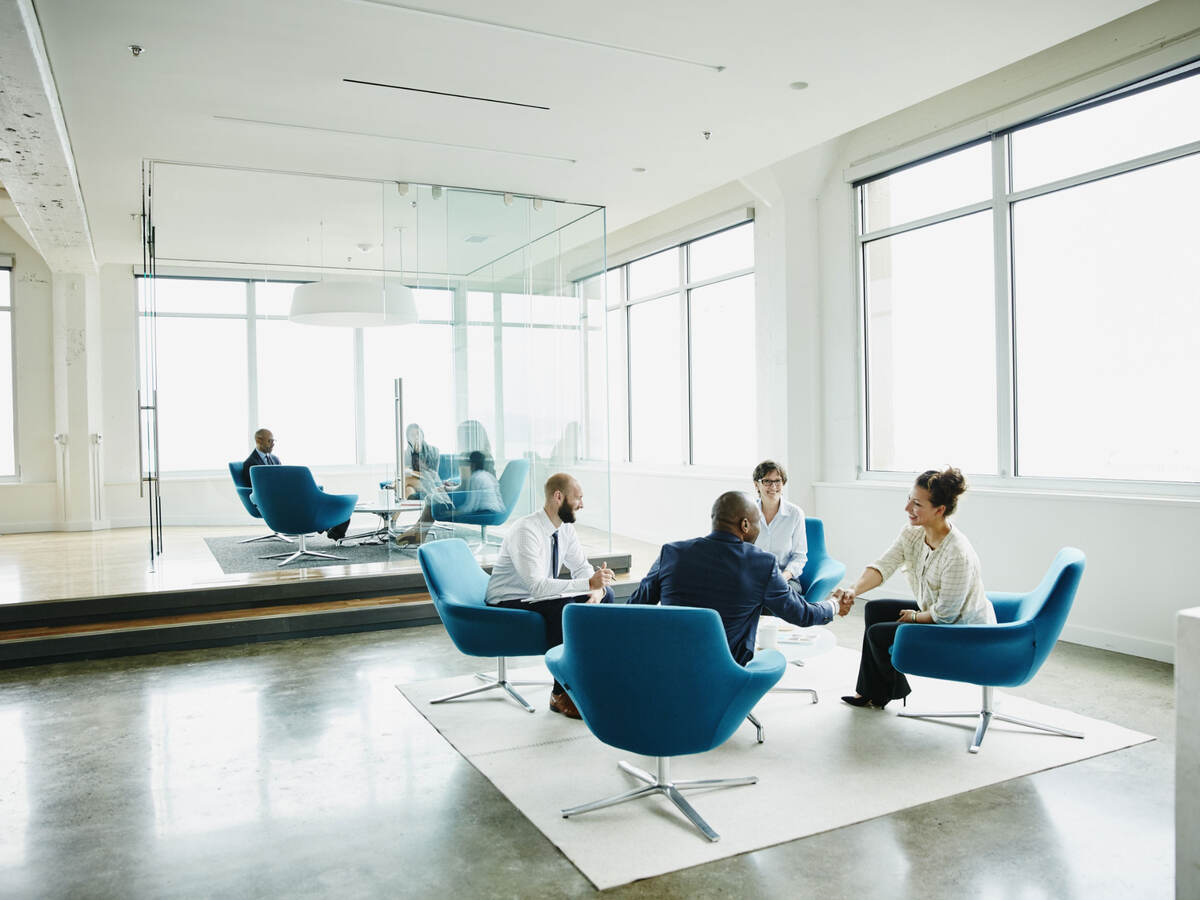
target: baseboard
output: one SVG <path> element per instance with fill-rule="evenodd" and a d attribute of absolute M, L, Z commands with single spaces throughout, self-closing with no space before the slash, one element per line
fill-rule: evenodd
<path fill-rule="evenodd" d="M 1068 624 L 1064 628 L 1060 639 L 1069 642 L 1173 664 L 1175 660 L 1175 645 L 1169 642 L 1156 641 L 1106 630 Z"/>
<path fill-rule="evenodd" d="M 61 530 L 62 523 L 55 521 L 35 521 L 31 522 L 16 522 L 0 523 L 0 534 L 11 534 L 26 533 L 49 532 Z"/>

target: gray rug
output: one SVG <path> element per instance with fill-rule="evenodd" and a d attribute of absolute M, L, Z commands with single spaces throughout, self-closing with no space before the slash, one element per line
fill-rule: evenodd
<path fill-rule="evenodd" d="M 277 540 L 240 543 L 243 537 L 212 537 L 203 539 L 225 574 L 236 574 L 331 566 L 343 566 L 373 563 L 385 563 L 390 560 L 415 559 L 414 551 L 389 550 L 386 545 L 337 545 L 323 536 L 307 539 L 308 549 L 340 556 L 345 559 L 331 559 L 307 556 L 301 557 L 280 568 L 278 565 L 283 559 L 261 559 L 265 555 L 296 551 L 299 542 L 290 544 Z"/>

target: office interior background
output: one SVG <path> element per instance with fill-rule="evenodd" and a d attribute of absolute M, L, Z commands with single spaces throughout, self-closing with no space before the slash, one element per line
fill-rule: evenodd
<path fill-rule="evenodd" d="M 139 385 L 144 381 L 147 269 L 141 230 L 146 174 L 178 180 L 152 199 L 161 220 L 155 285 L 164 523 L 214 526 L 245 523 L 223 467 L 248 452 L 254 427 L 271 427 L 285 462 L 305 462 L 335 491 L 392 473 L 390 377 L 403 375 L 410 397 L 405 418 L 451 446 L 457 422 L 475 418 L 490 431 L 498 460 L 526 458 L 579 473 L 587 491 L 588 525 L 653 545 L 707 531 L 709 504 L 723 489 L 750 489 L 750 470 L 761 457 L 786 462 L 789 498 L 825 522 L 829 547 L 856 572 L 894 538 L 912 474 L 928 467 L 957 464 L 972 483 L 956 520 L 982 556 L 988 587 L 1035 584 L 1060 545 L 1088 552 L 1088 569 L 1063 640 L 1172 664 L 1176 616 L 1194 593 L 1181 577 L 1200 533 L 1200 421 L 1191 396 L 1200 380 L 1200 7 L 1189 1 L 1019 4 L 998 22 L 984 13 L 921 3 L 923 22 L 895 26 L 896 46 L 871 28 L 852 74 L 818 51 L 813 34 L 838 28 L 832 48 L 851 49 L 870 18 L 916 14 L 872 6 L 862 21 L 804 5 L 809 21 L 771 41 L 756 82 L 705 95 L 712 81 L 739 76 L 672 61 L 679 55 L 717 64 L 749 53 L 721 46 L 707 29 L 654 15 L 639 34 L 632 4 L 603 32 L 614 46 L 675 46 L 669 60 L 546 42 L 520 69 L 577 70 L 579 108 L 552 128 L 520 108 L 517 126 L 491 107 L 471 117 L 431 115 L 428 95 L 415 100 L 403 128 L 386 120 L 392 97 L 316 94 L 255 116 L 252 102 L 235 103 L 230 83 L 188 93 L 189 65 L 228 38 L 234 51 L 274 30 L 272 81 L 350 74 L 321 60 L 324 49 L 308 30 L 323 4 L 266 14 L 218 3 L 219 10 L 5 0 L 6 41 L 27 40 L 53 64 L 42 89 L 62 118 L 42 124 L 59 159 L 0 159 L 0 533 L 146 528 L 146 500 L 139 494 Z M 293 285 L 335 270 L 396 271 L 417 292 L 420 325 L 376 330 L 311 329 L 287 321 Z M 366 230 L 326 228 L 326 210 L 316 198 L 329 182 L 364 195 Z M 495 53 L 496 33 L 469 35 L 439 51 L 461 58 Z M 407 14 L 384 3 L 335 3 L 381 28 Z M 32 91 L 27 70 L 6 72 L 8 125 Z M 432 263 L 433 254 L 469 253 L 489 261 L 485 272 Z M 193 16 L 225 17 L 229 28 L 188 40 Z M 488 203 L 452 226 L 454 201 Z M 490 232 L 471 230 L 480 216 L 509 217 Z M 247 62 L 230 62 L 231 81 L 252 70 Z M 551 29 L 531 8 L 513 15 Z M 656 116 L 671 133 L 652 143 Z"/>

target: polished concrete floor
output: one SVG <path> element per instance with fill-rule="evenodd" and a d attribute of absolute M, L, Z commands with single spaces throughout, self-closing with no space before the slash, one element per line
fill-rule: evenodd
<path fill-rule="evenodd" d="M 0 896 L 118 898 L 275 897 L 560 897 L 593 894 L 589 881 L 404 701 L 394 684 L 474 671 L 477 663 L 456 653 L 440 626 L 415 628 L 0 671 Z M 1173 691 L 1171 666 L 1072 645 L 1060 645 L 1036 680 L 1019 693 L 1153 734 L 1154 742 L 803 839 L 616 889 L 618 897 L 1142 898 L 1173 895 Z M 843 646 L 857 646 L 863 622 L 857 612 L 833 625 Z M 796 766 L 821 766 L 798 750 Z"/>

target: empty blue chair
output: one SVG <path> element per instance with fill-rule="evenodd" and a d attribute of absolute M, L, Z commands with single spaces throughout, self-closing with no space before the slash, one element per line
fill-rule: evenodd
<path fill-rule="evenodd" d="M 504 508 L 499 511 L 471 512 L 460 512 L 460 508 L 469 505 L 468 500 L 471 491 L 458 491 L 450 494 L 452 504 L 434 503 L 431 508 L 435 522 L 448 522 L 459 524 L 479 525 L 481 529 L 481 543 L 488 543 L 486 527 L 504 524 L 511 515 L 525 485 L 529 470 L 529 460 L 519 459 L 508 462 L 499 479 L 499 486 Z"/>
<path fill-rule="evenodd" d="M 460 539 L 448 539 L 420 545 L 418 560 L 435 607 L 451 639 L 459 651 L 472 656 L 497 658 L 497 674 L 494 679 L 481 674 L 476 676 L 486 682 L 480 686 L 435 699 L 431 703 L 440 703 L 499 688 L 532 714 L 534 708 L 515 691 L 507 678 L 506 656 L 543 655 L 548 650 L 544 619 L 531 610 L 487 606 L 485 598 L 489 576 L 481 568 L 465 542 Z"/>
<path fill-rule="evenodd" d="M 799 578 L 805 598 L 810 602 L 817 603 L 828 598 L 831 593 L 844 577 L 846 568 L 844 564 L 830 557 L 827 551 L 823 521 L 814 517 L 806 517 L 805 523 L 808 554 L 805 566 Z"/>
<path fill-rule="evenodd" d="M 250 497 L 252 490 L 251 486 L 244 482 L 242 461 L 228 462 L 229 468 L 238 496 L 247 512 L 252 516 L 259 519 L 263 518 L 261 513 Z M 245 539 L 238 543 L 245 543 L 276 539 L 291 543 L 291 538 L 278 533 L 273 533 Z"/>
<path fill-rule="evenodd" d="M 325 493 L 315 482 L 310 470 L 303 466 L 264 466 L 252 466 L 250 473 L 252 488 L 250 499 L 259 509 L 268 526 L 278 533 L 299 537 L 299 547 L 295 552 L 270 555 L 261 558 L 266 559 L 286 557 L 277 565 L 282 566 L 302 556 L 309 556 L 336 559 L 346 559 L 341 556 L 308 550 L 306 546 L 306 536 L 324 531 L 350 519 L 358 498 L 356 494 L 337 495 Z"/>
<path fill-rule="evenodd" d="M 745 719 L 750 710 L 781 677 L 787 662 L 778 651 L 764 651 L 743 668 L 732 658 L 719 614 L 709 608 L 574 604 L 563 609 L 564 643 L 546 653 L 546 664 L 576 704 L 586 725 L 600 741 L 625 751 L 656 758 L 657 771 L 654 775 L 622 760 L 618 767 L 643 783 L 639 787 L 619 795 L 562 810 L 564 818 L 657 794 L 664 794 L 711 841 L 720 837 L 679 792 L 756 783 L 757 776 L 724 779 L 672 780 L 670 772 L 670 757 L 706 752 L 725 742 Z"/>
<path fill-rule="evenodd" d="M 813 517 L 806 517 L 805 522 L 808 556 L 799 580 L 806 600 L 813 603 L 818 603 L 827 598 L 844 577 L 846 570 L 845 564 L 829 557 L 826 545 L 823 520 Z M 803 693 L 810 695 L 813 703 L 817 703 L 819 699 L 816 689 L 797 687 L 781 687 L 773 689 L 778 692 Z M 765 735 L 763 726 L 753 713 L 746 718 L 756 727 L 758 743 L 763 743 Z M 802 660 L 797 660 L 796 665 L 803 665 Z"/>
<path fill-rule="evenodd" d="M 908 624 L 898 627 L 891 654 L 895 668 L 907 674 L 972 683 L 982 687 L 982 707 L 980 711 L 937 713 L 900 712 L 900 716 L 922 718 L 979 718 L 969 753 L 978 753 L 991 719 L 995 719 L 1073 738 L 1084 738 L 1083 734 L 998 713 L 993 710 L 993 687 L 1020 687 L 1033 678 L 1053 648 L 1065 624 L 1085 567 L 1086 558 L 1082 551 L 1069 547 L 1061 549 L 1037 588 L 1025 594 L 988 592 L 998 621 L 997 625 L 938 625 Z"/>

